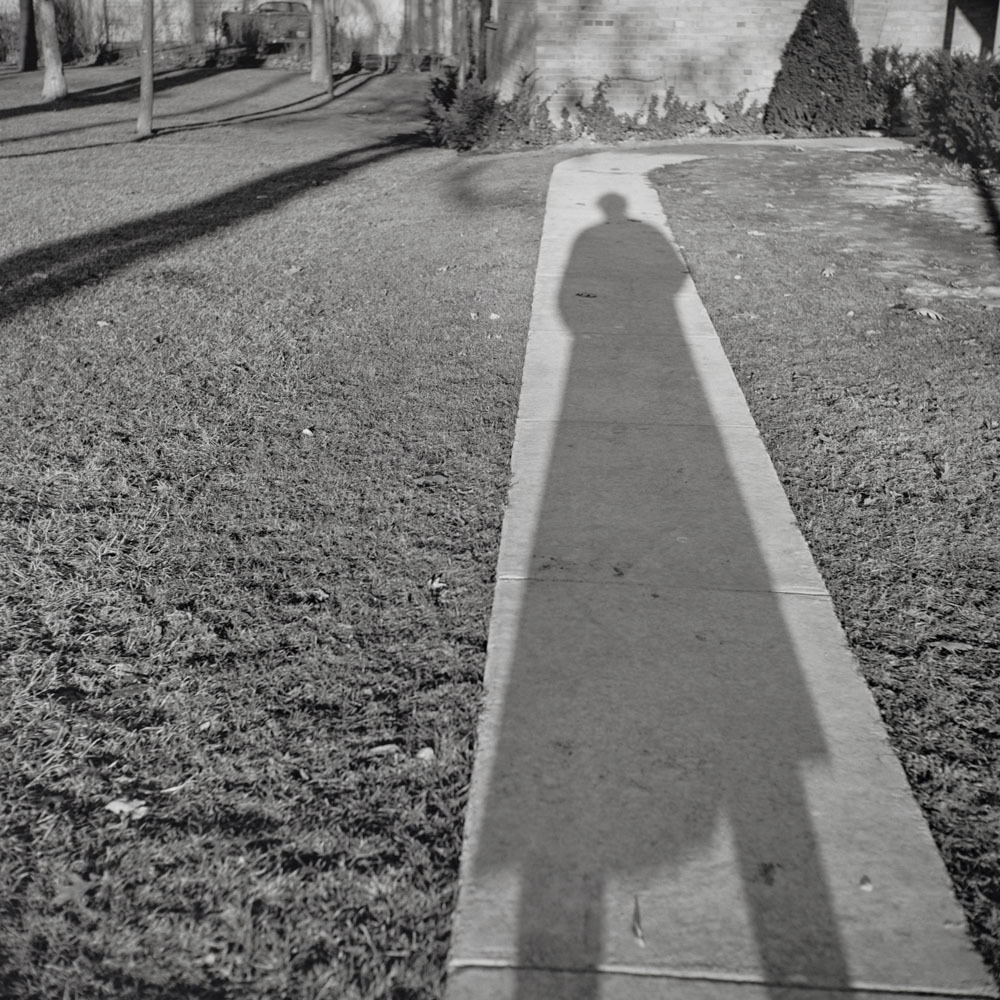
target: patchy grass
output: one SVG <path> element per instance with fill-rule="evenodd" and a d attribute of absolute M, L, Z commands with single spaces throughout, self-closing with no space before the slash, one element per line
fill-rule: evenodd
<path fill-rule="evenodd" d="M 190 126 L 241 110 L 237 88 L 265 88 L 275 108 L 302 100 L 303 78 L 239 71 L 186 78 L 161 102 L 176 130 L 143 144 L 130 143 L 128 105 L 94 99 L 33 111 L 33 80 L 7 84 L 8 119 L 0 276 L 0 410 L 4 415 L 0 641 L 0 995 L 11 998 L 431 998 L 440 993 L 524 339 L 550 156 L 502 157 L 473 165 L 422 146 L 414 115 L 426 78 L 399 76 L 373 81 L 332 105 L 309 100 L 303 113 L 212 128 Z"/>
<path fill-rule="evenodd" d="M 915 208 L 943 182 L 954 185 L 946 203 L 958 206 L 964 196 L 954 170 L 914 151 L 860 155 L 746 147 L 738 154 L 663 170 L 655 175 L 668 218 L 722 340 L 890 733 L 962 901 L 974 940 L 1000 978 L 1000 509 L 996 502 L 1000 464 L 1000 362 L 996 302 L 972 291 L 1000 285 L 997 235 L 963 228 L 946 216 Z M 944 318 L 920 315 L 924 307 Z"/>

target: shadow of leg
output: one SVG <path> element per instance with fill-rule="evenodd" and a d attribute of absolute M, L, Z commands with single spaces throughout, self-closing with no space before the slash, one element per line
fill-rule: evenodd
<path fill-rule="evenodd" d="M 557 1000 L 552 996 L 553 982 L 531 974 L 536 969 L 565 970 L 581 974 L 565 977 L 566 997 L 575 1000 L 599 1000 L 599 981 L 597 976 L 585 974 L 600 963 L 603 949 L 602 881 L 598 874 L 577 870 L 574 865 L 554 866 L 551 860 L 560 853 L 558 846 L 554 851 L 538 857 L 536 863 L 526 866 L 519 915 L 519 970 L 515 1000 Z M 572 842 L 573 829 L 552 830 L 553 838 Z"/>
<path fill-rule="evenodd" d="M 849 976 L 836 919 L 801 782 L 793 767 L 787 767 L 750 787 L 776 789 L 778 801 L 762 796 L 749 796 L 733 805 L 731 819 L 745 895 L 765 981 L 774 987 L 778 984 L 841 989 L 849 986 Z M 779 988 L 774 997 L 787 995 Z"/>

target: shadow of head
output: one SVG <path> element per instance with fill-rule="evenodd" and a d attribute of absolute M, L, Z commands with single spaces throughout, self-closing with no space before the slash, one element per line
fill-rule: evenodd
<path fill-rule="evenodd" d="M 608 222 L 626 221 L 627 200 L 621 195 L 616 193 L 606 193 L 597 202 L 598 206 L 605 215 Z"/>

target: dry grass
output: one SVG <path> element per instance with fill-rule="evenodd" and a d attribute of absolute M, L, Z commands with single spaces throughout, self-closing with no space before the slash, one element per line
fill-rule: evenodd
<path fill-rule="evenodd" d="M 307 112 L 207 129 L 184 125 L 254 106 L 237 95 L 266 84 L 274 107 L 302 101 L 302 78 L 239 71 L 187 78 L 163 96 L 160 123 L 185 126 L 141 145 L 130 141 L 127 103 L 75 100 L 56 110 L 33 108 L 29 79 L 5 119 L 6 193 L 1 254 L 3 469 L 0 767 L 5 794 L 0 811 L 0 994 L 13 998 L 182 997 L 434 997 L 442 980 L 508 459 L 549 157 L 471 165 L 421 144 L 415 113 L 426 77 L 376 79 L 332 105 L 306 101 Z"/>

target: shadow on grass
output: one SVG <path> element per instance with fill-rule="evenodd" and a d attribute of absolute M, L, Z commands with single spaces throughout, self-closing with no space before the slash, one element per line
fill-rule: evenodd
<path fill-rule="evenodd" d="M 36 113 L 47 110 L 66 110 L 78 105 L 102 104 L 137 101 L 139 92 L 139 75 L 124 80 L 74 91 L 61 100 L 45 103 L 40 101 L 0 110 L 0 120 Z M 230 67 L 199 67 L 184 71 L 166 70 L 154 74 L 154 85 L 157 93 L 194 83 L 212 76 L 232 71 Z"/>
<path fill-rule="evenodd" d="M 349 85 L 329 96 L 325 93 L 313 94 L 305 98 L 272 108 L 204 121 L 188 123 L 154 129 L 154 135 L 164 135 L 237 124 L 254 122 L 286 117 L 308 110 L 316 110 L 360 88 L 371 79 L 371 75 L 352 77 Z M 334 77 L 335 88 L 338 82 L 344 80 L 347 74 Z"/>
<path fill-rule="evenodd" d="M 353 171 L 427 145 L 424 134 L 415 132 L 390 136 L 355 149 L 346 150 L 258 178 L 208 198 L 113 226 L 56 241 L 0 260 L 0 272 L 5 278 L 0 296 L 0 316 L 11 317 L 23 309 L 55 299 L 84 284 L 96 282 L 139 261 L 276 208 L 311 187 L 333 182 Z"/>
<path fill-rule="evenodd" d="M 984 211 L 990 225 L 992 240 L 998 255 L 1000 255 L 1000 210 L 997 205 L 998 193 L 990 184 L 984 172 L 976 169 L 973 174 L 977 192 L 982 203 Z"/>
<path fill-rule="evenodd" d="M 14 136 L 0 139 L 0 146 L 21 142 L 48 138 L 134 122 L 135 114 L 125 118 L 120 118 L 109 121 L 92 122 L 63 129 L 58 129 L 18 136 Z M 254 97 L 262 95 L 278 87 L 284 81 L 279 77 L 273 77 L 260 86 L 237 94 L 231 97 L 204 105 L 192 110 L 190 114 L 203 113 Z M 34 105 L 35 110 L 42 114 L 46 109 L 46 105 Z M 26 155 L 40 155 L 44 152 L 56 152 L 64 150 L 46 150 Z"/>
<path fill-rule="evenodd" d="M 243 124 L 248 124 L 289 117 L 307 111 L 315 111 L 358 89 L 371 79 L 371 74 L 349 80 L 350 85 L 330 96 L 325 93 L 314 93 L 298 100 L 270 108 L 219 118 L 154 128 L 151 138 L 185 132 Z M 14 159 L 41 156 L 128 144 L 139 140 L 133 133 L 121 139 L 25 152 L 0 154 L 0 160 Z M 14 138 L 0 141 L 0 145 L 9 142 L 25 141 L 131 122 L 130 118 L 108 123 L 93 123 L 89 125 Z M 194 112 L 211 110 L 277 87 L 278 81 L 246 94 L 242 94 L 235 98 L 206 105 Z"/>

